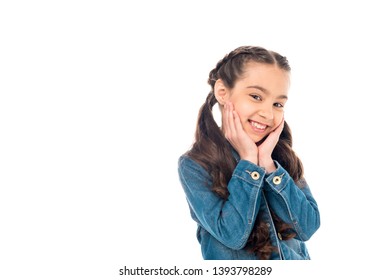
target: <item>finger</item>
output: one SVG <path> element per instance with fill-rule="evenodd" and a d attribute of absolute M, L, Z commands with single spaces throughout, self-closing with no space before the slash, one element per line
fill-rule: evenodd
<path fill-rule="evenodd" d="M 230 132 L 230 129 L 228 119 L 228 105 L 229 104 L 225 103 L 222 110 L 222 125 L 223 131 L 226 137 Z"/>
<path fill-rule="evenodd" d="M 229 140 L 233 140 L 232 139 L 234 132 L 233 118 L 231 110 L 231 106 L 230 102 L 227 102 L 224 106 L 224 114 L 223 119 L 224 123 L 223 124 L 225 137 Z"/>
<path fill-rule="evenodd" d="M 284 120 L 283 118 L 280 124 L 279 124 L 275 130 L 282 130 L 284 126 Z"/>
<path fill-rule="evenodd" d="M 265 146 L 267 142 L 268 143 L 275 143 L 270 145 L 275 145 L 278 141 L 282 131 L 283 131 L 284 125 L 284 118 L 281 123 L 271 132 L 263 143 Z M 260 149 L 262 145 L 260 145 L 259 147 Z"/>
<path fill-rule="evenodd" d="M 229 130 L 230 134 L 230 137 L 235 137 L 236 133 L 236 129 L 234 121 L 233 109 L 233 105 L 230 101 L 228 104 L 228 114 L 227 114 Z"/>
<path fill-rule="evenodd" d="M 277 127 L 273 129 L 270 134 L 278 134 L 278 133 L 280 134 L 283 129 L 284 125 L 284 117 L 281 122 L 280 122 L 278 126 L 275 126 Z"/>
<path fill-rule="evenodd" d="M 276 127 L 275 133 L 279 136 L 283 130 L 284 126 L 284 117 L 281 122 L 277 128 Z"/>
<path fill-rule="evenodd" d="M 234 123 L 235 130 L 239 133 L 243 132 L 244 131 L 242 126 L 240 118 L 237 112 L 235 111 L 231 112 L 233 113 Z"/>

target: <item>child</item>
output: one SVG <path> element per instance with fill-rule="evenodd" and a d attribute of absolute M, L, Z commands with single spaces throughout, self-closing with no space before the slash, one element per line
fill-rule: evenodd
<path fill-rule="evenodd" d="M 179 175 L 190 209 L 191 216 L 198 223 L 197 236 L 204 259 L 234 259 L 238 260 L 261 259 L 310 259 L 305 243 L 316 231 L 320 225 L 320 218 L 317 205 L 303 176 L 303 165 L 292 149 L 292 138 L 290 129 L 284 119 L 283 109 L 288 99 L 289 79 L 290 67 L 286 58 L 275 52 L 260 47 L 244 46 L 234 50 L 217 63 L 216 68 L 210 72 L 208 82 L 212 89 L 199 112 L 195 141 L 191 149 L 179 158 Z M 218 127 L 213 117 L 212 108 L 218 102 L 222 115 L 222 128 Z"/>

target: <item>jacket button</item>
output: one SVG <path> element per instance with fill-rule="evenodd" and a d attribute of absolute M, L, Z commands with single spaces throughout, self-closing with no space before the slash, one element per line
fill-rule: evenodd
<path fill-rule="evenodd" d="M 282 235 L 278 232 L 277 234 L 279 239 L 282 240 L 283 240 Z"/>
<path fill-rule="evenodd" d="M 279 185 L 280 184 L 282 180 L 280 176 L 276 176 L 273 178 L 273 182 L 275 185 Z"/>
<path fill-rule="evenodd" d="M 256 171 L 255 171 L 250 174 L 253 180 L 258 180 L 260 178 L 260 174 Z"/>

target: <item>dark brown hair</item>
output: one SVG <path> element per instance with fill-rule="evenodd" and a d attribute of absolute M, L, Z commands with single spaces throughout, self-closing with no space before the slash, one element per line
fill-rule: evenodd
<path fill-rule="evenodd" d="M 211 189 L 223 199 L 227 199 L 229 195 L 227 186 L 237 163 L 234 158 L 232 152 L 232 148 L 220 129 L 214 119 L 212 110 L 217 101 L 214 95 L 214 88 L 215 82 L 220 78 L 228 88 L 233 88 L 237 79 L 241 78 L 247 62 L 256 62 L 268 64 L 276 64 L 279 68 L 289 72 L 291 70 L 286 58 L 277 53 L 260 47 L 248 46 L 242 46 L 232 51 L 219 61 L 214 69 L 210 71 L 208 82 L 211 87 L 211 90 L 207 97 L 205 102 L 200 108 L 195 136 L 195 141 L 192 147 L 187 154 L 196 161 L 208 171 L 212 179 L 212 184 Z M 284 128 L 277 144 L 272 153 L 272 158 L 280 163 L 287 171 L 296 183 L 303 178 L 303 167 L 301 162 L 292 149 L 292 137 L 290 128 L 285 121 Z M 246 249 L 256 254 L 259 259 L 269 259 L 272 252 L 277 249 L 271 243 L 269 236 L 269 229 L 265 223 L 260 218 L 262 213 L 259 213 L 256 222 L 247 242 Z M 289 239 L 295 236 L 290 225 L 286 224 L 276 215 L 272 214 L 276 229 L 284 239 Z"/>

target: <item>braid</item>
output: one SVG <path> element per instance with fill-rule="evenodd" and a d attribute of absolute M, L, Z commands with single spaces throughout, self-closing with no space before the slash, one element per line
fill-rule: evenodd
<path fill-rule="evenodd" d="M 304 173 L 303 165 L 301 161 L 294 152 L 292 148 L 292 135 L 291 130 L 289 126 L 285 120 L 283 130 L 279 138 L 279 140 L 272 153 L 272 158 L 279 162 L 289 173 L 289 174 L 297 184 L 303 177 L 303 171 Z M 303 186 L 300 182 L 297 186 Z"/>
<path fill-rule="evenodd" d="M 209 172 L 212 178 L 212 184 L 211 189 L 223 199 L 227 199 L 229 193 L 227 187 L 228 182 L 230 179 L 236 163 L 231 151 L 230 146 L 214 119 L 212 111 L 213 106 L 218 103 L 212 90 L 207 97 L 205 102 L 199 110 L 197 129 L 195 135 L 195 142 L 188 155 L 196 161 Z"/>
<path fill-rule="evenodd" d="M 217 63 L 215 68 L 214 69 L 210 71 L 209 76 L 208 83 L 213 87 L 215 83 L 220 77 L 218 77 L 218 73 L 219 69 L 231 59 L 238 54 L 238 51 L 236 50 L 226 55 Z"/>
<path fill-rule="evenodd" d="M 227 86 L 233 89 L 235 81 L 237 80 L 237 78 L 241 76 L 244 70 L 245 63 L 251 60 L 252 61 L 264 63 L 268 64 L 272 64 L 276 63 L 283 69 L 289 72 L 290 68 L 287 59 L 277 53 L 269 51 L 263 48 L 250 46 L 244 46 L 236 49 L 231 52 L 223 57 L 216 65 L 214 69 L 210 71 L 209 76 L 208 82 L 213 90 L 215 83 L 218 79 L 222 79 Z"/>

